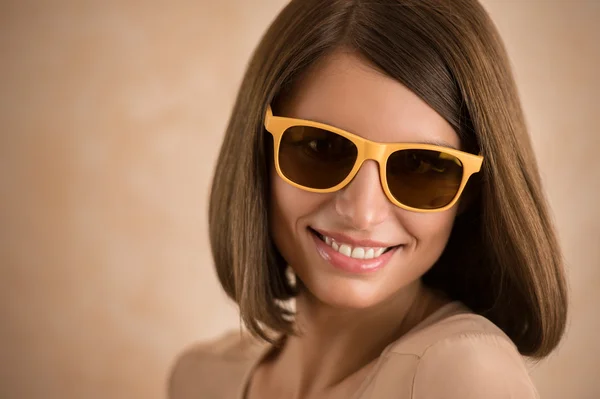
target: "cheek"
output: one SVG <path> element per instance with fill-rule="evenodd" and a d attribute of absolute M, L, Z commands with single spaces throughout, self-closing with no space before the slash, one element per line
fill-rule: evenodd
<path fill-rule="evenodd" d="M 279 240 L 282 236 L 286 236 L 290 234 L 292 229 L 293 220 L 297 218 L 296 211 L 298 209 L 296 206 L 296 197 L 292 194 L 289 186 L 278 178 L 274 178 L 271 190 L 270 213 L 271 232 L 279 248 Z"/>
<path fill-rule="evenodd" d="M 269 214 L 271 234 L 278 250 L 288 263 L 294 263 L 294 254 L 300 253 L 296 247 L 301 243 L 301 235 L 303 234 L 309 219 L 314 215 L 323 204 L 324 194 L 311 193 L 297 188 L 285 182 L 275 172 L 271 177 L 271 196 Z"/>
<path fill-rule="evenodd" d="M 278 175 L 274 174 L 271 177 L 271 199 L 270 204 L 271 224 L 274 229 L 280 230 L 285 226 L 290 226 L 304 214 L 310 206 L 306 199 L 304 194 L 310 194 L 294 187 L 283 181 Z"/>
<path fill-rule="evenodd" d="M 403 218 L 403 224 L 408 233 L 412 236 L 413 240 L 414 249 L 419 251 L 425 248 L 435 254 L 436 259 L 440 255 L 446 245 L 452 230 L 456 214 L 456 206 L 446 211 L 437 213 L 412 213 Z"/>

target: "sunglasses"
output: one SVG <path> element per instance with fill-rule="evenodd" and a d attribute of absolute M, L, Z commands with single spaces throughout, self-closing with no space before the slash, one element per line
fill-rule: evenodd
<path fill-rule="evenodd" d="M 479 171 L 484 157 L 442 146 L 416 143 L 380 143 L 371 141 L 338 128 L 312 121 L 285 117 L 273 116 L 271 106 L 267 107 L 264 125 L 266 129 L 273 136 L 275 168 L 279 176 L 288 183 L 303 190 L 319 193 L 330 193 L 341 189 L 351 182 L 365 160 L 371 159 L 378 162 L 382 187 L 388 199 L 397 206 L 410 211 L 425 212 L 445 211 L 455 204 L 463 191 L 470 176 Z"/>

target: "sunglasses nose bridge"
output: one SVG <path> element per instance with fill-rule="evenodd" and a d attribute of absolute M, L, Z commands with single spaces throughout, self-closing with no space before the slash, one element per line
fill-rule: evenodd
<path fill-rule="evenodd" d="M 379 143 L 368 141 L 366 141 L 364 148 L 364 160 L 373 160 L 377 162 L 382 168 L 383 159 L 385 154 L 386 146 L 387 145 Z"/>

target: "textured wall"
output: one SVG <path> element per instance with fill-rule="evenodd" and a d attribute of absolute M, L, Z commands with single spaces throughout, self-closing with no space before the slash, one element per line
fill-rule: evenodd
<path fill-rule="evenodd" d="M 81 1 L 57 0 L 53 2 L 4 0 L 0 8 L 0 398 L 149 398 L 162 398 L 168 368 L 180 349 L 194 340 L 208 338 L 238 324 L 235 310 L 220 291 L 211 265 L 206 228 L 207 189 L 220 142 L 246 61 L 261 34 L 285 1 L 279 0 L 244 1 L 240 0 L 152 2 Z M 598 99 L 600 60 L 600 1 L 518 1 L 486 0 L 485 4 L 500 28 L 512 58 L 540 165 L 567 259 L 573 303 L 568 337 L 554 356 L 538 365 L 533 374 L 543 398 L 600 398 L 595 374 L 600 369 L 598 331 L 600 236 L 600 164 L 596 155 L 600 144 Z"/>

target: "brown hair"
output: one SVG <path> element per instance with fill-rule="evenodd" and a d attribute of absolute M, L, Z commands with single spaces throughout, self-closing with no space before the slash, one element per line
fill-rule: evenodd
<path fill-rule="evenodd" d="M 333 50 L 343 47 L 360 54 L 377 68 L 415 92 L 453 126 L 461 139 L 464 150 L 484 155 L 482 170 L 469 185 L 472 198 L 467 209 L 459 215 L 444 253 L 423 279 L 424 283 L 441 290 L 497 324 L 514 342 L 522 354 L 540 358 L 550 353 L 559 342 L 566 324 L 567 296 L 561 255 L 542 190 L 538 170 L 506 53 L 494 25 L 481 5 L 474 0 L 327 0 L 294 0 L 285 7 L 263 37 L 249 64 L 236 101 L 216 167 L 209 207 L 210 239 L 218 276 L 226 293 L 239 304 L 241 318 L 252 333 L 268 340 L 271 332 L 293 333 L 293 316 L 280 302 L 293 297 L 294 291 L 285 278 L 285 262 L 275 247 L 269 233 L 268 213 L 270 157 L 263 122 L 266 106 L 285 93 L 307 68 Z"/>

